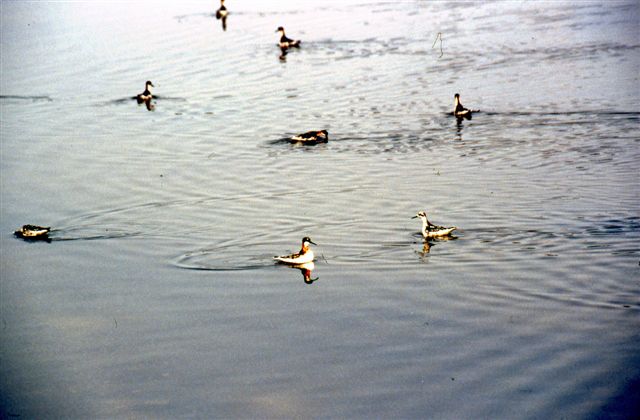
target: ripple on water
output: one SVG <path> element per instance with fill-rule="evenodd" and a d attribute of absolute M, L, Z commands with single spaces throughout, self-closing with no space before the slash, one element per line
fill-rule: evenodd
<path fill-rule="evenodd" d="M 269 249 L 276 249 L 275 243 L 262 242 L 258 243 L 253 242 L 249 244 L 236 239 L 222 240 L 214 245 L 186 252 L 180 255 L 173 260 L 173 265 L 179 268 L 192 270 L 213 271 L 237 271 L 263 269 L 270 266 L 274 265 L 273 255 L 268 252 Z M 250 248 L 251 252 L 247 253 Z"/>
<path fill-rule="evenodd" d="M 0 100 L 9 102 L 14 101 L 18 102 L 23 101 L 39 102 L 40 101 L 49 102 L 53 102 L 53 100 L 50 96 L 46 95 L 22 96 L 24 95 L 0 95 Z"/>

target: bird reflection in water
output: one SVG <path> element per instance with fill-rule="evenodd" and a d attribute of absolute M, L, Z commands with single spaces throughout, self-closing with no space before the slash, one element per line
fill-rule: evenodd
<path fill-rule="evenodd" d="M 155 110 L 155 106 L 152 102 L 151 98 L 145 100 L 140 102 L 139 100 L 138 104 L 141 105 L 143 102 L 145 105 L 147 110 L 149 111 L 153 111 Z"/>
<path fill-rule="evenodd" d="M 299 269 L 303 277 L 304 282 L 307 284 L 312 284 L 320 278 L 318 277 L 312 278 L 312 273 L 315 268 L 314 262 L 310 262 L 302 264 L 290 264 L 280 263 L 286 265 L 290 268 Z"/>
<path fill-rule="evenodd" d="M 456 127 L 457 131 L 456 132 L 458 139 L 458 140 L 462 140 L 463 121 L 463 120 L 462 116 L 461 118 L 456 118 Z"/>
<path fill-rule="evenodd" d="M 458 237 L 454 236 L 450 236 L 446 237 L 440 237 L 436 239 L 428 239 L 423 240 L 422 244 L 423 246 L 421 250 L 416 250 L 415 253 L 420 255 L 420 259 L 426 262 L 428 261 L 427 257 L 429 256 L 431 249 L 435 246 L 437 242 L 441 242 L 450 241 L 458 239 Z"/>
<path fill-rule="evenodd" d="M 300 269 L 301 273 L 302 273 L 303 279 L 306 284 L 311 284 L 319 279 L 319 277 L 312 278 L 311 276 L 313 271 L 315 268 L 315 264 L 312 262 L 304 264 L 303 264 L 296 267 L 296 268 Z"/>
<path fill-rule="evenodd" d="M 419 250 L 415 250 L 415 253 L 419 255 L 421 261 L 426 262 L 429 260 L 427 259 L 429 252 L 430 254 L 431 247 L 433 243 L 428 240 L 424 240 L 422 250 L 418 251 Z"/>
<path fill-rule="evenodd" d="M 281 55 L 280 53 L 279 59 L 280 61 L 285 62 L 286 62 L 286 56 L 288 53 L 288 48 L 280 47 Z"/>
<path fill-rule="evenodd" d="M 221 20 L 222 24 L 222 28 L 225 32 L 227 28 L 227 22 L 226 24 L 228 13 L 228 12 L 225 5 L 224 4 L 225 0 L 220 0 L 220 4 L 221 3 L 220 7 L 216 12 L 216 18 L 217 20 Z"/>

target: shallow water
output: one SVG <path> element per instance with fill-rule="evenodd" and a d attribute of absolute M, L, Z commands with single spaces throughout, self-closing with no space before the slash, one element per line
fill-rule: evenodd
<path fill-rule="evenodd" d="M 2 2 L 0 238 L 2 416 L 200 418 L 207 417 L 586 418 L 631 413 L 638 407 L 640 291 L 639 10 L 636 2 L 527 3 L 367 2 L 229 2 L 228 30 L 223 32 L 210 3 L 151 4 Z M 272 256 L 296 250 L 303 235 L 318 243 L 311 285 L 300 270 L 272 264 Z M 459 226 L 453 239 L 423 243 L 414 214 L 425 209 L 434 223 Z M 52 226 L 51 243 L 19 241 L 11 232 L 26 222 Z M 329 143 L 308 148 L 279 141 L 283 137 L 324 127 L 329 131 Z M 304 43 L 281 60 L 274 30 L 280 24 Z M 153 80 L 157 96 L 152 113 L 129 98 L 143 90 L 145 80 Z M 482 111 L 460 123 L 448 115 L 456 91 L 466 106 Z"/>

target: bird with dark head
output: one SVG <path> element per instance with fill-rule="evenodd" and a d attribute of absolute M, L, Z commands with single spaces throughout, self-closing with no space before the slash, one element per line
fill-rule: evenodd
<path fill-rule="evenodd" d="M 153 83 L 150 81 L 146 81 L 145 86 L 145 90 L 141 93 L 136 96 L 136 99 L 139 105 L 154 98 L 151 92 L 151 88 L 154 87 Z"/>
<path fill-rule="evenodd" d="M 216 12 L 216 19 L 221 20 L 222 20 L 222 24 L 223 30 L 227 31 L 226 30 L 226 20 L 228 15 L 228 11 L 225 5 L 224 4 L 225 0 L 220 0 L 220 4 L 221 3 L 220 7 Z"/>
<path fill-rule="evenodd" d="M 460 97 L 459 93 L 455 93 L 454 98 L 454 109 L 452 113 L 455 116 L 460 119 L 462 118 L 471 119 L 473 113 L 481 112 L 479 110 L 475 110 L 469 109 L 463 106 L 460 101 Z"/>
<path fill-rule="evenodd" d="M 49 239 L 48 235 L 51 229 L 50 227 L 46 227 L 35 225 L 28 224 L 23 226 L 14 232 L 14 235 L 20 238 L 31 240 L 47 240 Z"/>
<path fill-rule="evenodd" d="M 313 261 L 315 257 L 313 251 L 311 250 L 309 245 L 312 244 L 317 245 L 308 237 L 304 237 L 302 240 L 302 245 L 300 251 L 296 253 L 288 255 L 278 256 L 273 257 L 276 261 L 287 264 L 293 265 L 297 265 L 309 263 Z"/>
<path fill-rule="evenodd" d="M 319 131 L 311 131 L 301 134 L 292 137 L 289 141 L 292 143 L 298 143 L 302 144 L 311 145 L 328 142 L 328 130 L 321 130 Z"/>
<path fill-rule="evenodd" d="M 422 221 L 422 226 L 421 233 L 425 239 L 437 237 L 442 237 L 451 235 L 452 232 L 458 228 L 453 226 L 450 227 L 438 226 L 432 223 L 428 220 L 427 215 L 424 211 L 421 211 L 411 218 L 420 218 Z"/>
<path fill-rule="evenodd" d="M 285 35 L 285 31 L 283 27 L 281 26 L 277 28 L 276 32 L 280 34 L 279 44 L 278 44 L 281 49 L 283 49 L 281 48 L 287 49 L 291 47 L 299 48 L 301 41 L 299 40 L 294 40 L 289 38 Z"/>

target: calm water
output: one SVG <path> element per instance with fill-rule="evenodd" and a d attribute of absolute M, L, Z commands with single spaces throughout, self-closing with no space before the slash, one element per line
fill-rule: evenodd
<path fill-rule="evenodd" d="M 212 16 L 218 3 L 113 3 L 1 2 L 1 16 L 0 343 L 1 417 L 196 418 L 563 418 L 632 417 L 640 390 L 640 31 L 638 2 L 499 2 L 487 3 L 320 1 L 229 1 L 228 31 Z M 313 284 L 305 284 L 302 271 L 272 264 L 271 256 L 295 250 L 306 234 L 318 243 Z M 414 215 L 424 208 L 436 223 L 460 226 L 455 239 L 424 245 Z M 11 232 L 26 222 L 53 226 L 51 243 L 31 243 L 16 239 Z M 298 148 L 278 139 L 321 127 L 330 131 L 329 144 Z M 281 25 L 304 45 L 280 61 L 274 30 Z M 465 105 L 484 111 L 459 124 L 447 114 L 458 91 Z M 130 100 L 150 79 L 158 96 L 153 113 Z"/>

